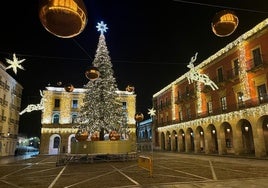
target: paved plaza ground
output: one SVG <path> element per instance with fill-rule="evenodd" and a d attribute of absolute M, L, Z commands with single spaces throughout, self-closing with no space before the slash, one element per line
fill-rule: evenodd
<path fill-rule="evenodd" d="M 212 156 L 188 154 L 168 153 L 162 152 L 152 152 L 153 164 L 153 172 L 151 177 L 149 171 L 140 167 L 136 159 L 127 161 L 107 161 L 99 160 L 92 163 L 88 162 L 74 162 L 63 165 L 56 165 L 59 156 L 39 155 L 27 159 L 19 160 L 2 160 L 0 167 L 0 188 L 92 188 L 119 187 L 123 188 L 128 187 L 145 187 L 160 188 L 169 187 L 192 188 L 200 187 L 209 188 L 227 188 L 248 188 L 268 188 L 268 160 L 253 159 L 249 158 L 227 157 Z"/>

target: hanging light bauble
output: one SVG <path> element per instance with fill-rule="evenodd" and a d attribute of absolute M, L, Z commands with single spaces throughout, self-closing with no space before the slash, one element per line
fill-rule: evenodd
<path fill-rule="evenodd" d="M 140 122 L 144 119 L 144 115 L 140 112 L 139 112 L 135 114 L 135 120 L 136 122 Z"/>
<path fill-rule="evenodd" d="M 39 17 L 42 24 L 45 28 L 46 30 L 55 35 L 58 37 L 65 38 L 70 38 L 75 36 L 81 33 L 84 29 L 87 23 L 87 12 L 83 0 L 40 0 L 39 7 Z"/>
<path fill-rule="evenodd" d="M 134 92 L 135 88 L 133 87 L 135 86 L 129 85 L 126 87 L 126 91 L 130 92 Z"/>
<path fill-rule="evenodd" d="M 94 80 L 98 78 L 99 78 L 100 74 L 99 70 L 98 69 L 98 68 L 92 66 L 92 67 L 89 68 L 85 73 L 85 75 L 88 79 L 93 81 Z"/>
<path fill-rule="evenodd" d="M 66 84 L 64 87 L 65 91 L 68 92 L 72 92 L 74 90 L 74 86 L 71 84 Z"/>
<path fill-rule="evenodd" d="M 86 131 L 82 130 L 78 130 L 76 134 L 75 135 L 76 140 L 80 142 L 82 141 L 86 141 L 88 139 L 89 133 Z"/>
<path fill-rule="evenodd" d="M 211 24 L 212 30 L 216 36 L 223 37 L 231 35 L 236 29 L 238 25 L 239 21 L 238 17 L 237 17 L 233 11 L 227 10 L 223 10 L 219 12 L 214 16 L 214 17 Z"/>

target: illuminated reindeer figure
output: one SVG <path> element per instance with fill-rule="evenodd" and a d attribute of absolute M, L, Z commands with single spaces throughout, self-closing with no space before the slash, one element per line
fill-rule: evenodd
<path fill-rule="evenodd" d="M 19 113 L 21 115 L 26 112 L 31 112 L 35 110 L 43 110 L 44 108 L 44 102 L 45 98 L 44 100 L 42 92 L 40 89 L 40 94 L 42 98 L 41 99 L 40 103 L 38 104 L 31 104 L 27 106 L 24 110 Z"/>
<path fill-rule="evenodd" d="M 186 76 L 188 80 L 189 85 L 190 84 L 194 82 L 192 81 L 196 81 L 204 83 L 204 85 L 207 85 L 211 87 L 212 89 L 213 90 L 218 89 L 218 86 L 211 80 L 210 79 L 206 74 L 203 74 L 199 73 L 196 71 L 193 63 L 196 61 L 198 53 L 196 52 L 195 56 L 192 57 L 191 60 L 187 66 L 189 69 L 190 67 L 190 71 L 186 73 Z"/>

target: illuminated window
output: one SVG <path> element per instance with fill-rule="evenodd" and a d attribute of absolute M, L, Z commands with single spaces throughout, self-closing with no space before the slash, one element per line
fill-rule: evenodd
<path fill-rule="evenodd" d="M 237 100 L 239 109 L 240 108 L 245 107 L 245 106 L 243 98 L 243 93 L 242 92 L 238 92 L 237 95 Z"/>
<path fill-rule="evenodd" d="M 238 76 L 239 74 L 239 60 L 237 59 L 236 58 L 233 62 L 233 74 L 234 76 Z"/>
<path fill-rule="evenodd" d="M 213 113 L 212 102 L 213 101 L 209 101 L 208 100 L 207 105 L 208 114 L 212 114 Z"/>
<path fill-rule="evenodd" d="M 78 108 L 78 100 L 73 100 L 72 103 L 72 108 Z"/>
<path fill-rule="evenodd" d="M 260 103 L 262 103 L 268 101 L 268 97 L 266 87 L 266 85 L 264 84 L 261 85 L 257 87 L 258 92 L 258 96 Z"/>
<path fill-rule="evenodd" d="M 223 97 L 221 97 L 220 100 L 221 104 L 221 108 L 223 111 L 227 110 L 227 101 L 225 96 Z"/>
<path fill-rule="evenodd" d="M 179 112 L 179 120 L 182 121 L 183 121 L 183 114 L 181 110 Z"/>

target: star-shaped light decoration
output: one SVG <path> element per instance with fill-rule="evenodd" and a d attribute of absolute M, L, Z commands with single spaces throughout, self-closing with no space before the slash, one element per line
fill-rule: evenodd
<path fill-rule="evenodd" d="M 102 35 L 105 31 L 106 33 L 108 28 L 106 23 L 105 25 L 103 21 L 99 22 L 101 23 L 97 23 L 99 24 L 95 27 L 99 30 L 96 30 L 101 32 L 101 33 Z"/>
<path fill-rule="evenodd" d="M 24 68 L 21 64 L 24 60 L 25 62 L 25 59 L 19 60 L 18 59 L 15 54 L 14 52 L 13 56 L 13 60 L 7 59 L 6 60 L 8 64 L 10 64 L 7 68 L 6 66 L 6 70 L 12 68 L 15 74 L 17 74 L 17 70 L 18 68 L 24 70 Z"/>
<path fill-rule="evenodd" d="M 156 115 L 156 110 L 152 107 L 151 109 L 147 109 L 150 111 L 148 113 L 151 117 Z"/>

